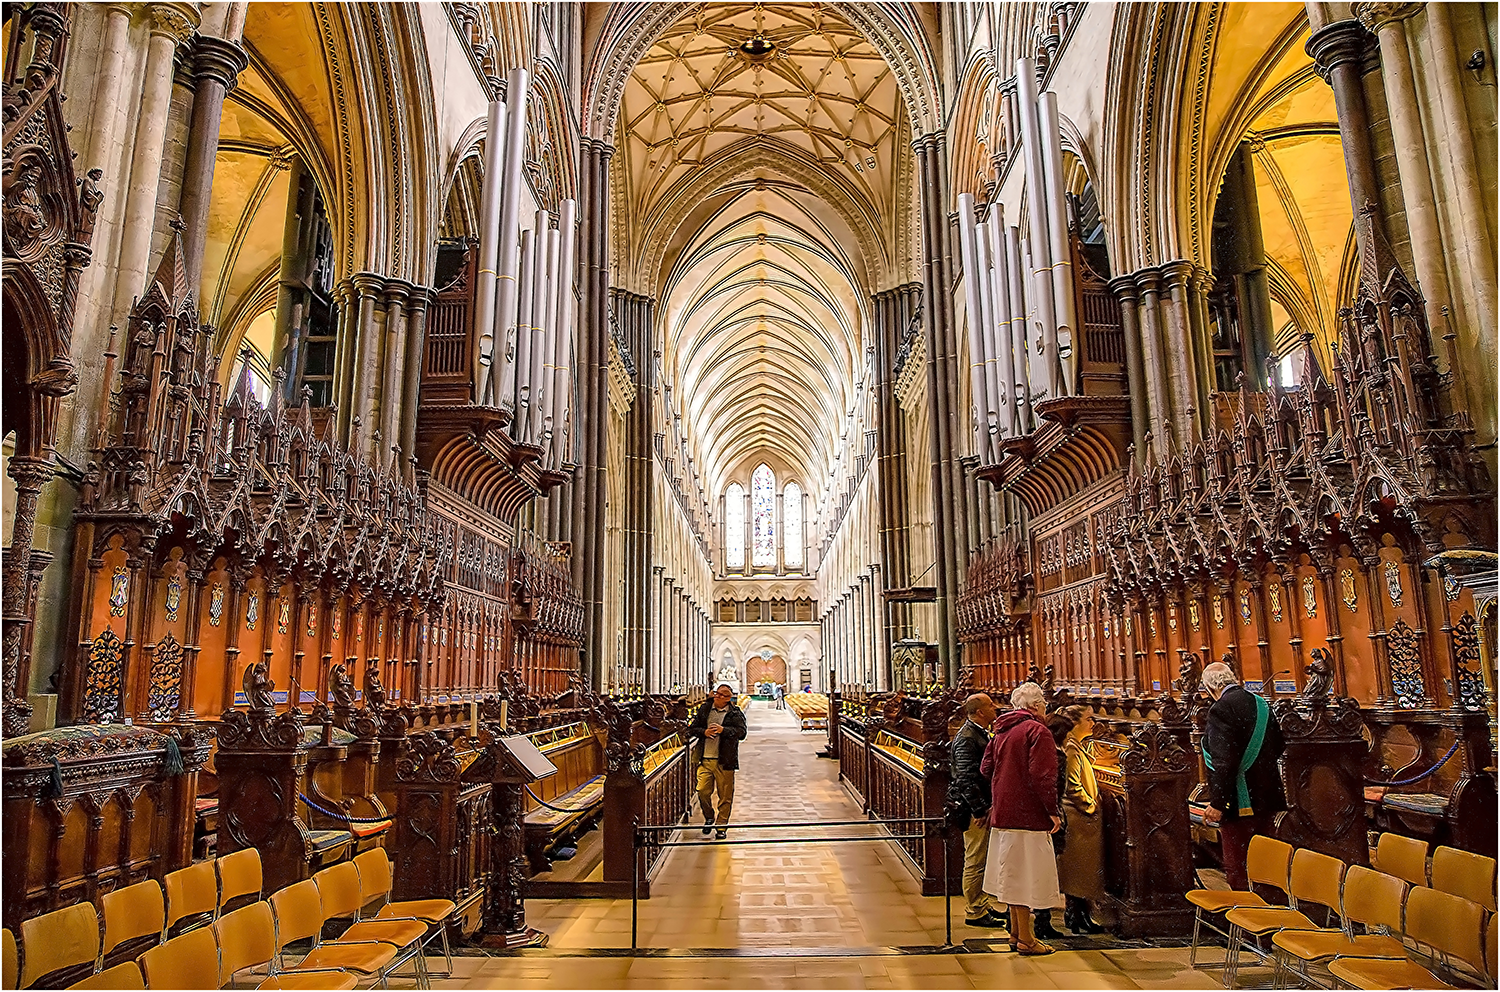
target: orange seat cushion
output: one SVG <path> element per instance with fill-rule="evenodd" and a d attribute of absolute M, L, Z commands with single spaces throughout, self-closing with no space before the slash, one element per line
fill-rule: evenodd
<path fill-rule="evenodd" d="M 391 820 L 384 820 L 373 823 L 350 823 L 350 831 L 355 838 L 362 839 L 385 833 L 391 826 Z"/>

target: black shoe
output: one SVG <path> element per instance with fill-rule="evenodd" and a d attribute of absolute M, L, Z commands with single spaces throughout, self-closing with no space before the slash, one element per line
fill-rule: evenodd
<path fill-rule="evenodd" d="M 701 831 L 703 836 L 706 837 L 710 836 L 713 831 L 713 825 L 711 821 L 705 823 Z"/>
<path fill-rule="evenodd" d="M 1064 920 L 1067 928 L 1077 934 L 1084 934 L 1095 935 L 1104 933 L 1105 929 L 1092 920 L 1087 903 L 1080 899 L 1075 902 L 1075 897 L 1068 897 L 1069 904 L 1065 912 Z"/>
<path fill-rule="evenodd" d="M 1009 921 L 1000 915 L 993 913 L 987 913 L 977 919 L 965 919 L 965 925 L 976 928 L 995 929 L 1009 929 Z"/>
<path fill-rule="evenodd" d="M 1065 935 L 1053 928 L 1051 921 L 1051 909 L 1034 912 L 1034 920 L 1033 931 L 1036 938 L 1040 940 L 1049 940 L 1061 938 Z"/>
<path fill-rule="evenodd" d="M 715 831 L 715 836 L 717 840 L 723 840 L 727 838 L 727 830 L 722 828 Z"/>

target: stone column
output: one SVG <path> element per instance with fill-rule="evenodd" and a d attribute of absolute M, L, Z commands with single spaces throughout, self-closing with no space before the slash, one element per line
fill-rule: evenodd
<path fill-rule="evenodd" d="M 1149 420 L 1145 371 L 1142 355 L 1142 336 L 1136 282 L 1128 275 L 1115 278 L 1108 284 L 1119 301 L 1126 352 L 1127 379 L 1132 419 L 1132 441 L 1138 460 L 1143 456 Z"/>
<path fill-rule="evenodd" d="M 1443 136 L 1450 154 L 1451 187 L 1459 204 L 1460 237 L 1458 247 L 1473 296 L 1474 327 L 1493 329 L 1497 324 L 1497 275 L 1490 231 L 1486 218 L 1482 189 L 1459 69 L 1460 59 L 1455 44 L 1449 7 L 1444 3 L 1425 4 L 1432 59 L 1423 66 L 1431 81 L 1443 118 Z M 1490 366 L 1495 365 L 1490 351 Z"/>
<path fill-rule="evenodd" d="M 193 68 L 195 83 L 194 99 L 183 178 L 181 201 L 185 263 L 189 284 L 202 300 L 202 267 L 219 134 L 225 96 L 236 84 L 238 75 L 248 64 L 248 55 L 236 41 L 210 36 L 199 36 L 195 42 Z"/>
<path fill-rule="evenodd" d="M 149 270 L 166 130 L 171 105 L 175 50 L 178 43 L 196 27 L 197 18 L 192 5 L 175 3 L 152 4 L 149 11 L 152 22 L 139 115 L 132 145 L 133 153 L 123 215 L 123 225 L 117 267 L 112 322 L 121 322 L 137 296 L 144 295 Z"/>
<path fill-rule="evenodd" d="M 104 169 L 106 178 L 112 175 L 109 168 L 116 132 L 124 112 L 121 88 L 123 80 L 125 58 L 129 48 L 129 31 L 132 4 L 112 3 L 106 6 L 103 38 L 98 56 L 99 67 L 92 98 L 91 128 L 85 136 L 87 143 L 80 151 L 80 158 L 92 166 Z"/>
<path fill-rule="evenodd" d="M 1356 219 L 1367 203 L 1376 207 L 1373 223 L 1382 224 L 1378 182 L 1370 136 L 1370 126 L 1361 76 L 1369 35 L 1356 20 L 1343 20 L 1327 24 L 1313 33 L 1306 43 L 1306 52 L 1315 60 L 1319 72 L 1330 84 L 1334 92 L 1341 142 L 1344 153 L 1353 209 Z M 1356 236 L 1362 240 L 1364 236 L 1361 224 L 1356 226 Z"/>
<path fill-rule="evenodd" d="M 1447 322 L 1441 309 L 1449 304 L 1448 285 L 1431 175 L 1427 159 L 1427 142 L 1423 134 L 1405 23 L 1424 6 L 1416 3 L 1358 3 L 1359 21 L 1378 35 L 1381 52 L 1381 66 L 1414 264 L 1420 288 L 1427 303 L 1428 320 L 1438 339 Z"/>
<path fill-rule="evenodd" d="M 1160 304 L 1161 272 L 1153 268 L 1139 271 L 1135 276 L 1141 299 L 1141 337 L 1144 364 L 1149 372 L 1148 386 L 1151 433 L 1155 452 L 1162 452 L 1172 421 L 1172 413 L 1167 383 L 1166 367 L 1168 363 Z"/>
<path fill-rule="evenodd" d="M 399 446 L 401 403 L 407 333 L 407 304 L 414 286 L 403 280 L 391 279 L 386 282 L 383 295 L 386 312 L 382 366 L 383 378 L 380 396 L 380 428 L 387 450 L 375 452 L 377 462 L 383 464 L 390 446 Z"/>
<path fill-rule="evenodd" d="M 1191 321 L 1187 296 L 1192 267 L 1190 262 L 1179 260 L 1162 265 L 1166 293 L 1161 300 L 1165 318 L 1165 354 L 1172 355 L 1174 360 L 1168 362 L 1167 375 L 1172 394 L 1173 420 L 1179 450 L 1186 448 L 1197 438 L 1197 420 L 1202 407 Z"/>
<path fill-rule="evenodd" d="M 376 318 L 376 305 L 386 285 L 385 279 L 372 273 L 356 273 L 350 280 L 357 302 L 357 312 L 351 326 L 342 329 L 350 338 L 349 386 L 353 400 L 351 404 L 352 416 L 358 419 L 363 429 L 361 435 L 361 450 L 353 453 L 359 455 L 368 454 L 370 437 L 378 425 L 374 418 L 374 397 L 378 367 L 379 329 Z"/>
<path fill-rule="evenodd" d="M 406 464 L 404 471 L 409 482 L 413 481 L 411 460 L 415 456 L 417 411 L 420 395 L 421 372 L 425 348 L 425 331 L 428 307 L 434 295 L 432 288 L 416 286 L 412 290 L 408 301 L 406 351 L 404 370 L 404 383 L 399 422 L 399 441 Z"/>

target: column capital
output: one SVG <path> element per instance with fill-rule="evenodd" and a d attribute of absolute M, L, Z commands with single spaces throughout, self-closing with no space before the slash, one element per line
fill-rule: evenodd
<path fill-rule="evenodd" d="M 1381 2 L 1358 2 L 1353 5 L 1353 12 L 1361 24 L 1369 31 L 1376 32 L 1387 25 L 1398 24 L 1420 12 L 1424 4 L 1412 2 L 1390 2 L 1390 0 L 1381 0 Z"/>
<path fill-rule="evenodd" d="M 1135 277 L 1129 273 L 1112 278 L 1107 285 L 1122 304 L 1135 302 L 1140 298 Z"/>
<path fill-rule="evenodd" d="M 1350 19 L 1330 23 L 1310 36 L 1304 46 L 1306 52 L 1316 63 L 1319 74 L 1326 80 L 1334 69 L 1346 63 L 1354 62 L 1356 70 L 1363 71 L 1366 54 L 1372 39 L 1370 34 L 1358 20 Z"/>
<path fill-rule="evenodd" d="M 193 71 L 196 81 L 213 80 L 222 84 L 227 92 L 235 88 L 238 76 L 249 64 L 249 55 L 239 44 L 209 35 L 201 35 L 196 38 L 193 56 Z"/>
<path fill-rule="evenodd" d="M 162 36 L 170 38 L 174 45 L 181 43 L 193 34 L 200 22 L 200 16 L 196 4 L 180 2 L 160 2 L 147 5 L 146 10 L 151 22 L 150 30 L 153 37 Z"/>
<path fill-rule="evenodd" d="M 1188 259 L 1178 259 L 1161 264 L 1159 268 L 1169 290 L 1174 290 L 1180 287 L 1185 288 L 1192 279 L 1195 273 L 1195 264 Z"/>
<path fill-rule="evenodd" d="M 348 278 L 347 283 L 354 293 L 361 297 L 379 297 L 384 291 L 387 281 L 385 277 L 369 272 L 358 272 Z"/>

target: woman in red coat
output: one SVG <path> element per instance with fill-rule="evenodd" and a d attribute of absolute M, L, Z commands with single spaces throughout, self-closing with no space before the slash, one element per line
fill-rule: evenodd
<path fill-rule="evenodd" d="M 999 716 L 981 765 L 981 773 L 991 781 L 990 842 L 983 889 L 1010 906 L 1011 947 L 1023 955 L 1050 954 L 1054 949 L 1036 938 L 1032 930 L 1031 910 L 1052 907 L 1061 903 L 1054 850 L 1050 835 L 1059 829 L 1061 821 L 1057 780 L 1058 766 L 1054 741 L 1044 721 L 1045 697 L 1036 683 L 1023 683 L 1011 693 L 1012 711 Z"/>

